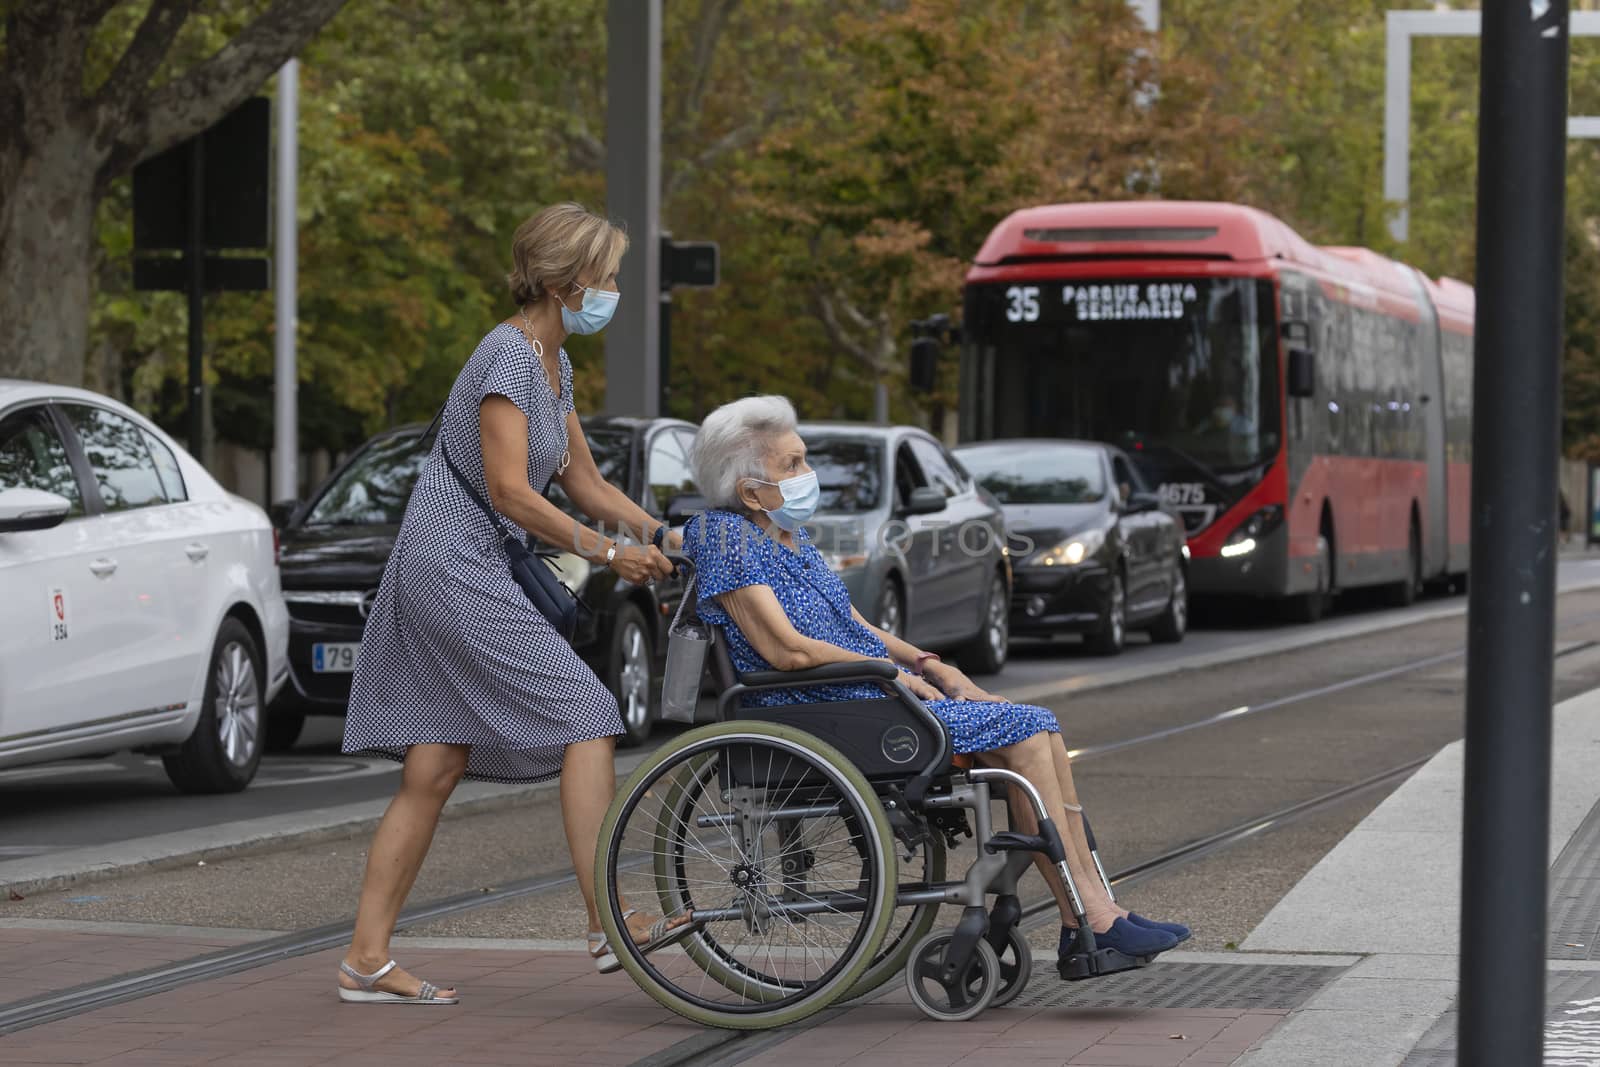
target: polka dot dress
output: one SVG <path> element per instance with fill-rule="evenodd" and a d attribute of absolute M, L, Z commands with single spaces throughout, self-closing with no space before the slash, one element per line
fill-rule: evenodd
<path fill-rule="evenodd" d="M 456 466 L 487 500 L 477 414 L 483 397 L 507 396 L 529 418 L 528 484 L 542 489 L 567 450 L 566 415 L 573 410 L 571 364 L 560 351 L 560 396 L 551 389 L 543 366 L 520 331 L 503 323 L 484 338 L 455 381 L 428 465 L 416 485 L 369 615 L 353 678 L 343 748 L 347 752 L 366 751 L 398 759 L 412 743 L 470 744 L 467 777 L 502 782 L 535 782 L 557 776 L 566 745 L 623 732 L 616 700 L 569 644 L 532 605 L 510 575 L 498 534 L 439 457 L 444 445 Z"/>
<path fill-rule="evenodd" d="M 713 598 L 720 594 L 751 585 L 768 585 L 800 634 L 867 656 L 887 658 L 887 650 L 875 633 L 853 618 L 848 590 L 841 579 L 831 571 L 802 528 L 796 535 L 798 550 L 788 549 L 746 518 L 729 512 L 711 511 L 692 519 L 685 531 L 684 550 L 696 566 L 700 618 L 723 629 L 732 663 L 739 673 L 772 669 Z M 1037 706 L 947 699 L 928 702 L 927 707 L 947 725 L 956 753 L 984 752 L 1014 744 L 1040 732 L 1060 732 L 1054 713 Z M 882 691 L 867 685 L 833 685 L 764 692 L 747 698 L 750 704 L 765 705 L 882 698 Z"/>

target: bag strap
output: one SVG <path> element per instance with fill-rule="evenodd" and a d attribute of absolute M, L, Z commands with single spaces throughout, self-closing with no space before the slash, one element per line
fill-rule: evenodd
<path fill-rule="evenodd" d="M 442 437 L 438 436 L 437 441 L 439 449 L 447 467 L 470 497 L 490 520 L 503 539 L 510 539 L 513 535 L 501 521 L 499 515 L 477 491 L 452 460 Z M 440 409 L 424 434 L 422 439 L 426 440 L 438 430 L 442 431 L 442 420 L 448 401 Z M 547 497 L 553 476 L 547 482 L 543 495 Z"/>
<path fill-rule="evenodd" d="M 451 404 L 447 401 L 438 407 L 438 412 L 418 439 L 426 441 L 433 437 L 438 443 L 438 453 L 445 458 L 445 466 L 450 468 L 450 474 L 456 475 L 456 481 L 478 507 L 482 508 L 502 537 L 512 536 L 504 523 L 499 520 L 499 515 L 478 492 L 450 457 L 450 448 L 446 448 L 442 435 L 445 410 Z M 556 482 L 553 473 L 544 484 L 544 492 L 538 495 L 549 500 L 551 486 Z M 529 534 L 522 539 L 526 541 L 534 534 Z"/>

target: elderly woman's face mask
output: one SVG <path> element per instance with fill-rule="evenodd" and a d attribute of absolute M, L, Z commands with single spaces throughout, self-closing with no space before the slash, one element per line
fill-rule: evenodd
<path fill-rule="evenodd" d="M 777 486 L 783 497 L 783 504 L 775 509 L 763 509 L 778 527 L 787 532 L 793 532 L 816 513 L 820 497 L 820 487 L 817 473 L 813 470 L 778 482 L 755 479 L 750 480 L 761 484 Z"/>

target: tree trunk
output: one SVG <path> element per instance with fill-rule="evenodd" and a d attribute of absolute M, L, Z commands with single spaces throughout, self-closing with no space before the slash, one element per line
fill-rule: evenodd
<path fill-rule="evenodd" d="M 0 343 L 0 375 L 74 386 L 83 384 L 91 299 L 97 193 L 95 179 L 100 156 L 81 132 L 65 127 L 27 156 L 11 187 L 0 191 Z"/>

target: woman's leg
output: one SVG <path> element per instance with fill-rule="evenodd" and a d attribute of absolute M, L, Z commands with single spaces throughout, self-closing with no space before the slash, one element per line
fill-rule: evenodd
<path fill-rule="evenodd" d="M 606 737 L 572 744 L 566 747 L 560 783 L 560 795 L 564 825 L 576 877 L 586 905 L 589 931 L 601 930 L 596 900 L 594 874 L 599 829 L 615 793 L 614 738 Z"/>
<path fill-rule="evenodd" d="M 1057 778 L 1065 803 L 1076 807 L 1080 804 L 1076 790 L 1069 757 L 1060 733 L 1048 734 L 1048 742 Z M 1063 835 L 1067 847 L 1076 850 L 1081 863 L 1094 872 L 1094 882 L 1098 887 L 1102 884 L 1094 864 L 1093 855 L 1088 842 L 1083 813 L 1067 808 L 1066 829 Z M 1119 917 L 1127 917 L 1128 911 L 1112 904 Z"/>
<path fill-rule="evenodd" d="M 360 973 L 371 974 L 389 961 L 389 943 L 398 917 L 428 851 L 442 808 L 465 771 L 470 748 L 466 745 L 418 744 L 407 749 L 400 787 L 385 813 L 370 845 L 352 943 L 344 961 Z M 397 968 L 384 977 L 377 987 L 387 992 L 415 995 L 421 981 Z M 357 983 L 340 973 L 340 983 L 348 988 L 358 988 Z M 442 989 L 441 996 L 454 996 L 454 989 Z"/>
<path fill-rule="evenodd" d="M 1015 744 L 984 753 L 984 757 L 1022 775 L 1039 791 L 1047 812 L 1065 811 L 1065 804 L 1047 736 L 1041 732 Z M 1067 840 L 1072 823 L 1068 820 L 1059 823 L 1066 848 L 1066 858 L 1092 929 L 1102 933 L 1121 915 L 1107 895 L 1091 862 L 1086 863 L 1087 851 L 1082 854 Z M 1058 901 L 1064 924 L 1072 924 L 1076 921 L 1064 883 L 1054 865 L 1046 861 L 1039 865 Z M 1018 830 L 1037 830 L 1037 822 L 1033 819 L 1029 804 L 1019 801 L 1013 810 L 1027 813 L 1026 823 L 1019 819 Z M 1081 835 L 1081 821 L 1077 832 Z"/>

